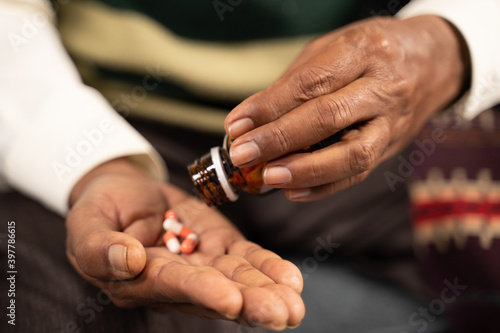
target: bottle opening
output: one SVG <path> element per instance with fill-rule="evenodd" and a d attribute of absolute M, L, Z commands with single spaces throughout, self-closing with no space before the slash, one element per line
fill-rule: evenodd
<path fill-rule="evenodd" d="M 224 170 L 224 167 L 220 149 L 219 147 L 213 147 L 211 151 L 200 158 L 194 161 L 194 163 L 188 166 L 188 171 L 192 181 L 200 196 L 208 206 L 219 205 L 229 201 L 234 201 L 238 199 L 238 195 L 232 189 L 229 183 L 227 175 Z"/>

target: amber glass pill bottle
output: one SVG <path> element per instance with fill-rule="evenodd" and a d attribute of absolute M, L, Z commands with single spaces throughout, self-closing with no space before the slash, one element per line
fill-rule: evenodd
<path fill-rule="evenodd" d="M 239 197 L 238 193 L 242 191 L 255 195 L 263 194 L 276 189 L 265 185 L 262 176 L 262 169 L 268 163 L 266 162 L 245 168 L 238 168 L 232 162 L 229 156 L 229 150 L 232 140 L 226 135 L 222 147 L 214 147 L 207 153 L 188 166 L 189 174 L 194 185 L 200 196 L 209 206 L 220 205 L 229 201 L 236 201 Z M 320 149 L 339 141 L 344 132 L 340 131 L 332 136 L 312 146 L 303 149 L 302 152 L 308 152 Z"/>

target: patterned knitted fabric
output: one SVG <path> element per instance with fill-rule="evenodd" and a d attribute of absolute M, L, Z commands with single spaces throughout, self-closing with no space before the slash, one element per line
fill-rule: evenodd
<path fill-rule="evenodd" d="M 444 114 L 429 123 L 411 148 L 407 157 L 401 159 L 400 173 L 413 178 L 410 186 L 412 202 L 416 249 L 433 294 L 428 306 L 411 319 L 418 332 L 422 332 L 435 317 L 442 314 L 447 318 L 454 332 L 500 332 L 500 107 L 485 112 L 471 122 L 466 122 Z"/>

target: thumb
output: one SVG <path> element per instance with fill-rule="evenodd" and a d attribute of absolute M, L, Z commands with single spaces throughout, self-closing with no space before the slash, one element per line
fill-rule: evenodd
<path fill-rule="evenodd" d="M 90 209 L 79 209 L 75 207 L 70 213 L 66 221 L 67 229 L 67 255 L 71 263 L 80 274 L 87 279 L 91 278 L 103 280 L 128 279 L 135 277 L 142 271 L 146 263 L 146 253 L 142 244 L 136 239 L 124 233 L 119 231 L 119 222 L 111 220 L 102 213 L 92 214 Z"/>

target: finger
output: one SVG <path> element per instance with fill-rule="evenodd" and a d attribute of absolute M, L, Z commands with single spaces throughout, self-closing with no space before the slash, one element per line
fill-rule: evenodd
<path fill-rule="evenodd" d="M 282 330 L 286 328 L 288 323 L 289 315 L 288 307 L 284 300 L 277 295 L 272 289 L 264 288 L 245 288 L 242 291 L 244 301 L 241 313 L 241 319 L 247 324 L 253 326 L 257 325 L 265 327 L 272 330 Z"/>
<path fill-rule="evenodd" d="M 271 301 L 272 307 L 267 311 L 278 311 L 273 314 L 273 319 L 265 319 L 266 316 L 271 316 L 271 313 L 267 313 L 260 319 L 264 322 L 258 324 L 270 326 L 272 329 L 282 326 L 295 326 L 299 324 L 305 314 L 304 305 L 298 293 L 287 285 L 281 284 L 277 284 L 269 277 L 265 273 L 258 270 L 245 259 L 241 257 L 233 255 L 225 255 L 216 259 L 213 264 L 213 267 L 220 271 L 227 277 L 233 281 L 250 288 L 262 287 L 273 292 L 273 294 L 266 293 L 266 298 L 259 301 L 260 304 Z M 267 253 L 256 253 L 260 251 L 256 249 L 249 257 L 255 256 L 253 261 L 261 266 L 264 270 L 269 272 L 269 268 L 277 269 L 276 274 L 281 275 L 288 272 L 287 267 L 283 270 L 283 265 L 280 265 L 281 259 L 273 260 L 269 260 L 262 262 L 262 257 L 267 255 Z M 285 321 L 280 317 L 286 314 L 281 307 L 283 303 L 286 307 L 287 320 Z M 261 292 L 256 293 L 262 296 Z"/>
<path fill-rule="evenodd" d="M 285 189 L 284 192 L 287 198 L 292 201 L 303 202 L 307 202 L 319 200 L 353 186 L 359 184 L 369 175 L 368 171 L 354 176 L 345 178 L 341 180 L 336 182 L 314 187 L 310 188 L 301 188 Z"/>
<path fill-rule="evenodd" d="M 263 178 L 266 184 L 277 187 L 290 188 L 309 188 L 336 182 L 347 178 L 351 180 L 341 183 L 345 185 L 361 177 L 352 177 L 364 172 L 373 170 L 380 162 L 382 157 L 390 142 L 391 132 L 389 122 L 383 118 L 378 118 L 366 123 L 356 131 L 357 134 L 348 136 L 338 143 L 311 153 L 293 154 L 269 163 L 264 167 Z M 339 185 L 332 185 L 332 190 L 344 187 Z"/>
<path fill-rule="evenodd" d="M 212 267 L 224 274 L 229 279 L 249 287 L 257 287 L 274 284 L 273 280 L 257 269 L 245 259 L 239 256 L 233 255 L 223 255 L 215 259 L 212 264 Z"/>
<path fill-rule="evenodd" d="M 93 205 L 84 205 L 75 205 L 69 214 L 66 223 L 68 232 L 67 243 L 67 254 L 70 261 L 77 270 L 84 276 L 92 278 L 108 280 L 113 279 L 129 279 L 139 274 L 142 270 L 146 262 L 146 256 L 144 248 L 138 240 L 117 230 L 117 224 L 112 221 L 109 216 L 103 214 L 100 209 L 95 209 Z"/>
<path fill-rule="evenodd" d="M 228 254 L 241 257 L 248 261 L 254 267 L 266 275 L 276 283 L 285 285 L 291 288 L 300 294 L 303 288 L 303 280 L 299 269 L 295 265 L 288 261 L 284 260 L 276 254 L 268 250 L 262 248 L 256 244 L 246 241 L 242 241 L 240 242 L 236 242 L 229 250 Z"/>
<path fill-rule="evenodd" d="M 305 313 L 305 306 L 300 295 L 288 287 L 283 285 L 277 284 L 273 284 L 265 287 L 270 290 L 280 298 L 284 301 L 287 306 L 288 311 L 288 315 L 287 326 L 293 328 L 298 326 L 301 322 L 304 317 Z"/>
<path fill-rule="evenodd" d="M 159 247 L 147 249 L 148 255 L 148 263 L 142 274 L 128 284 L 128 289 L 123 291 L 132 299 L 143 298 L 147 295 L 147 301 L 186 303 L 194 304 L 203 308 L 212 309 L 227 318 L 234 319 L 239 315 L 243 303 L 241 291 L 235 284 L 214 268 L 205 266 L 192 266 L 188 264 L 179 256 L 173 254 L 164 248 Z"/>
<path fill-rule="evenodd" d="M 193 265 L 211 265 L 215 257 L 218 257 L 226 254 L 227 249 L 235 242 L 243 239 L 238 232 L 236 235 L 233 230 L 228 228 L 216 228 L 211 230 L 206 230 L 201 233 L 199 233 L 200 239 L 197 250 L 193 253 L 186 257 L 186 260 Z"/>
<path fill-rule="evenodd" d="M 162 214 L 156 214 L 156 215 L 134 221 L 127 227 L 122 231 L 126 234 L 138 240 L 144 247 L 151 246 L 157 244 L 163 233 L 162 222 Z"/>
<path fill-rule="evenodd" d="M 285 74 L 267 89 L 248 98 L 229 113 L 225 120 L 225 131 L 233 138 L 237 138 L 248 131 L 275 120 L 305 102 L 323 95 L 331 93 L 345 86 L 362 75 L 367 65 L 362 51 L 357 47 L 355 42 L 351 42 L 346 38 L 339 38 L 328 46 L 326 50 L 311 58 L 306 62 Z"/>
<path fill-rule="evenodd" d="M 306 102 L 278 119 L 253 130 L 234 140 L 231 146 L 230 155 L 234 164 L 240 167 L 245 167 L 271 160 L 290 153 L 298 151 L 326 139 L 341 130 L 356 123 L 362 122 L 375 117 L 388 108 L 388 104 L 373 92 L 374 80 L 370 78 L 361 78 L 334 93 L 325 95 Z"/>

